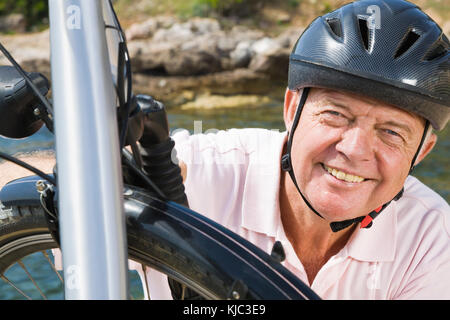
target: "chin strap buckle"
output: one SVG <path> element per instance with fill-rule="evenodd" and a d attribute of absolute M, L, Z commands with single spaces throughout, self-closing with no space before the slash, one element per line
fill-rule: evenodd
<path fill-rule="evenodd" d="M 361 222 L 360 226 L 361 230 L 363 228 L 370 228 L 372 225 L 373 218 L 369 215 L 367 215 Z"/>
<path fill-rule="evenodd" d="M 281 167 L 283 171 L 288 171 L 292 170 L 292 166 L 291 162 L 290 155 L 289 153 L 285 154 L 284 154 L 281 159 Z"/>

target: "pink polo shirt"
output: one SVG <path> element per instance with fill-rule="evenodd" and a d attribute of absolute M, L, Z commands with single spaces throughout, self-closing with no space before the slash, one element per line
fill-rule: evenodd
<path fill-rule="evenodd" d="M 190 135 L 187 131 L 174 133 L 178 158 L 187 164 L 186 191 L 190 206 L 194 210 L 220 223 L 270 253 L 275 240 L 281 240 L 286 253 L 286 259 L 283 264 L 324 299 L 450 299 L 450 207 L 439 195 L 410 175 L 406 181 L 404 197 L 393 203 L 375 220 L 371 229 L 357 229 L 343 249 L 328 260 L 315 277 L 313 283 L 309 283 L 303 266 L 286 237 L 281 220 L 278 200 L 280 176 L 280 160 L 287 133 L 260 129 L 234 129 L 213 134 Z M 147 274 L 152 299 L 171 299 L 166 277 L 152 269 Z"/>

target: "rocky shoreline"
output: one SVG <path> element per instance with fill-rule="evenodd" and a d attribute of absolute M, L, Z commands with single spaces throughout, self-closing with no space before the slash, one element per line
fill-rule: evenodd
<path fill-rule="evenodd" d="M 240 26 L 235 26 L 228 30 L 223 29 L 217 20 L 209 18 L 196 18 L 183 22 L 171 16 L 150 17 L 142 22 L 131 25 L 125 30 L 133 71 L 133 84 L 135 93 L 146 93 L 164 101 L 169 105 L 179 105 L 192 102 L 200 96 L 206 104 L 205 95 L 273 95 L 278 97 L 283 94 L 287 79 L 288 58 L 291 49 L 303 29 L 290 28 L 276 37 L 270 37 L 260 30 L 254 30 Z M 37 33 L 10 35 L 0 35 L 0 40 L 25 70 L 41 72 L 50 78 L 50 67 L 49 30 Z M 3 55 L 0 59 L 0 64 L 9 64 Z M 200 107 L 200 103 L 190 104 Z M 230 105 L 240 105 L 235 103 Z"/>

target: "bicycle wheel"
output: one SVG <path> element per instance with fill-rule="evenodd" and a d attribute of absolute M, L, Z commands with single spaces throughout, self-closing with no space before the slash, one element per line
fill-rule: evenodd
<path fill-rule="evenodd" d="M 319 298 L 312 290 L 269 255 L 236 234 L 201 215 L 175 203 L 162 201 L 150 194 L 145 190 L 133 187 L 127 187 L 124 195 L 129 258 L 164 273 L 169 277 L 190 288 L 206 299 L 315 299 Z M 32 179 L 28 178 L 15 185 L 6 186 L 1 194 L 0 217 L 0 276 L 11 266 L 28 254 L 58 247 L 49 231 L 44 212 L 39 203 L 37 192 L 33 191 L 37 178 Z M 19 186 L 23 192 L 21 197 L 13 197 L 18 191 L 10 192 Z"/>

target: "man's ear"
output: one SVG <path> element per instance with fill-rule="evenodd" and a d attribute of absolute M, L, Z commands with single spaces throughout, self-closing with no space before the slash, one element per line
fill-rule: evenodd
<path fill-rule="evenodd" d="M 286 128 L 289 131 L 292 125 L 292 123 L 294 119 L 297 106 L 300 95 L 298 91 L 293 91 L 287 88 L 285 93 L 284 106 L 283 115 Z"/>
<path fill-rule="evenodd" d="M 424 144 L 415 162 L 414 166 L 418 165 L 431 151 L 434 147 L 437 141 L 437 137 L 436 134 L 432 133 L 430 133 L 430 134 L 426 139 Z"/>

